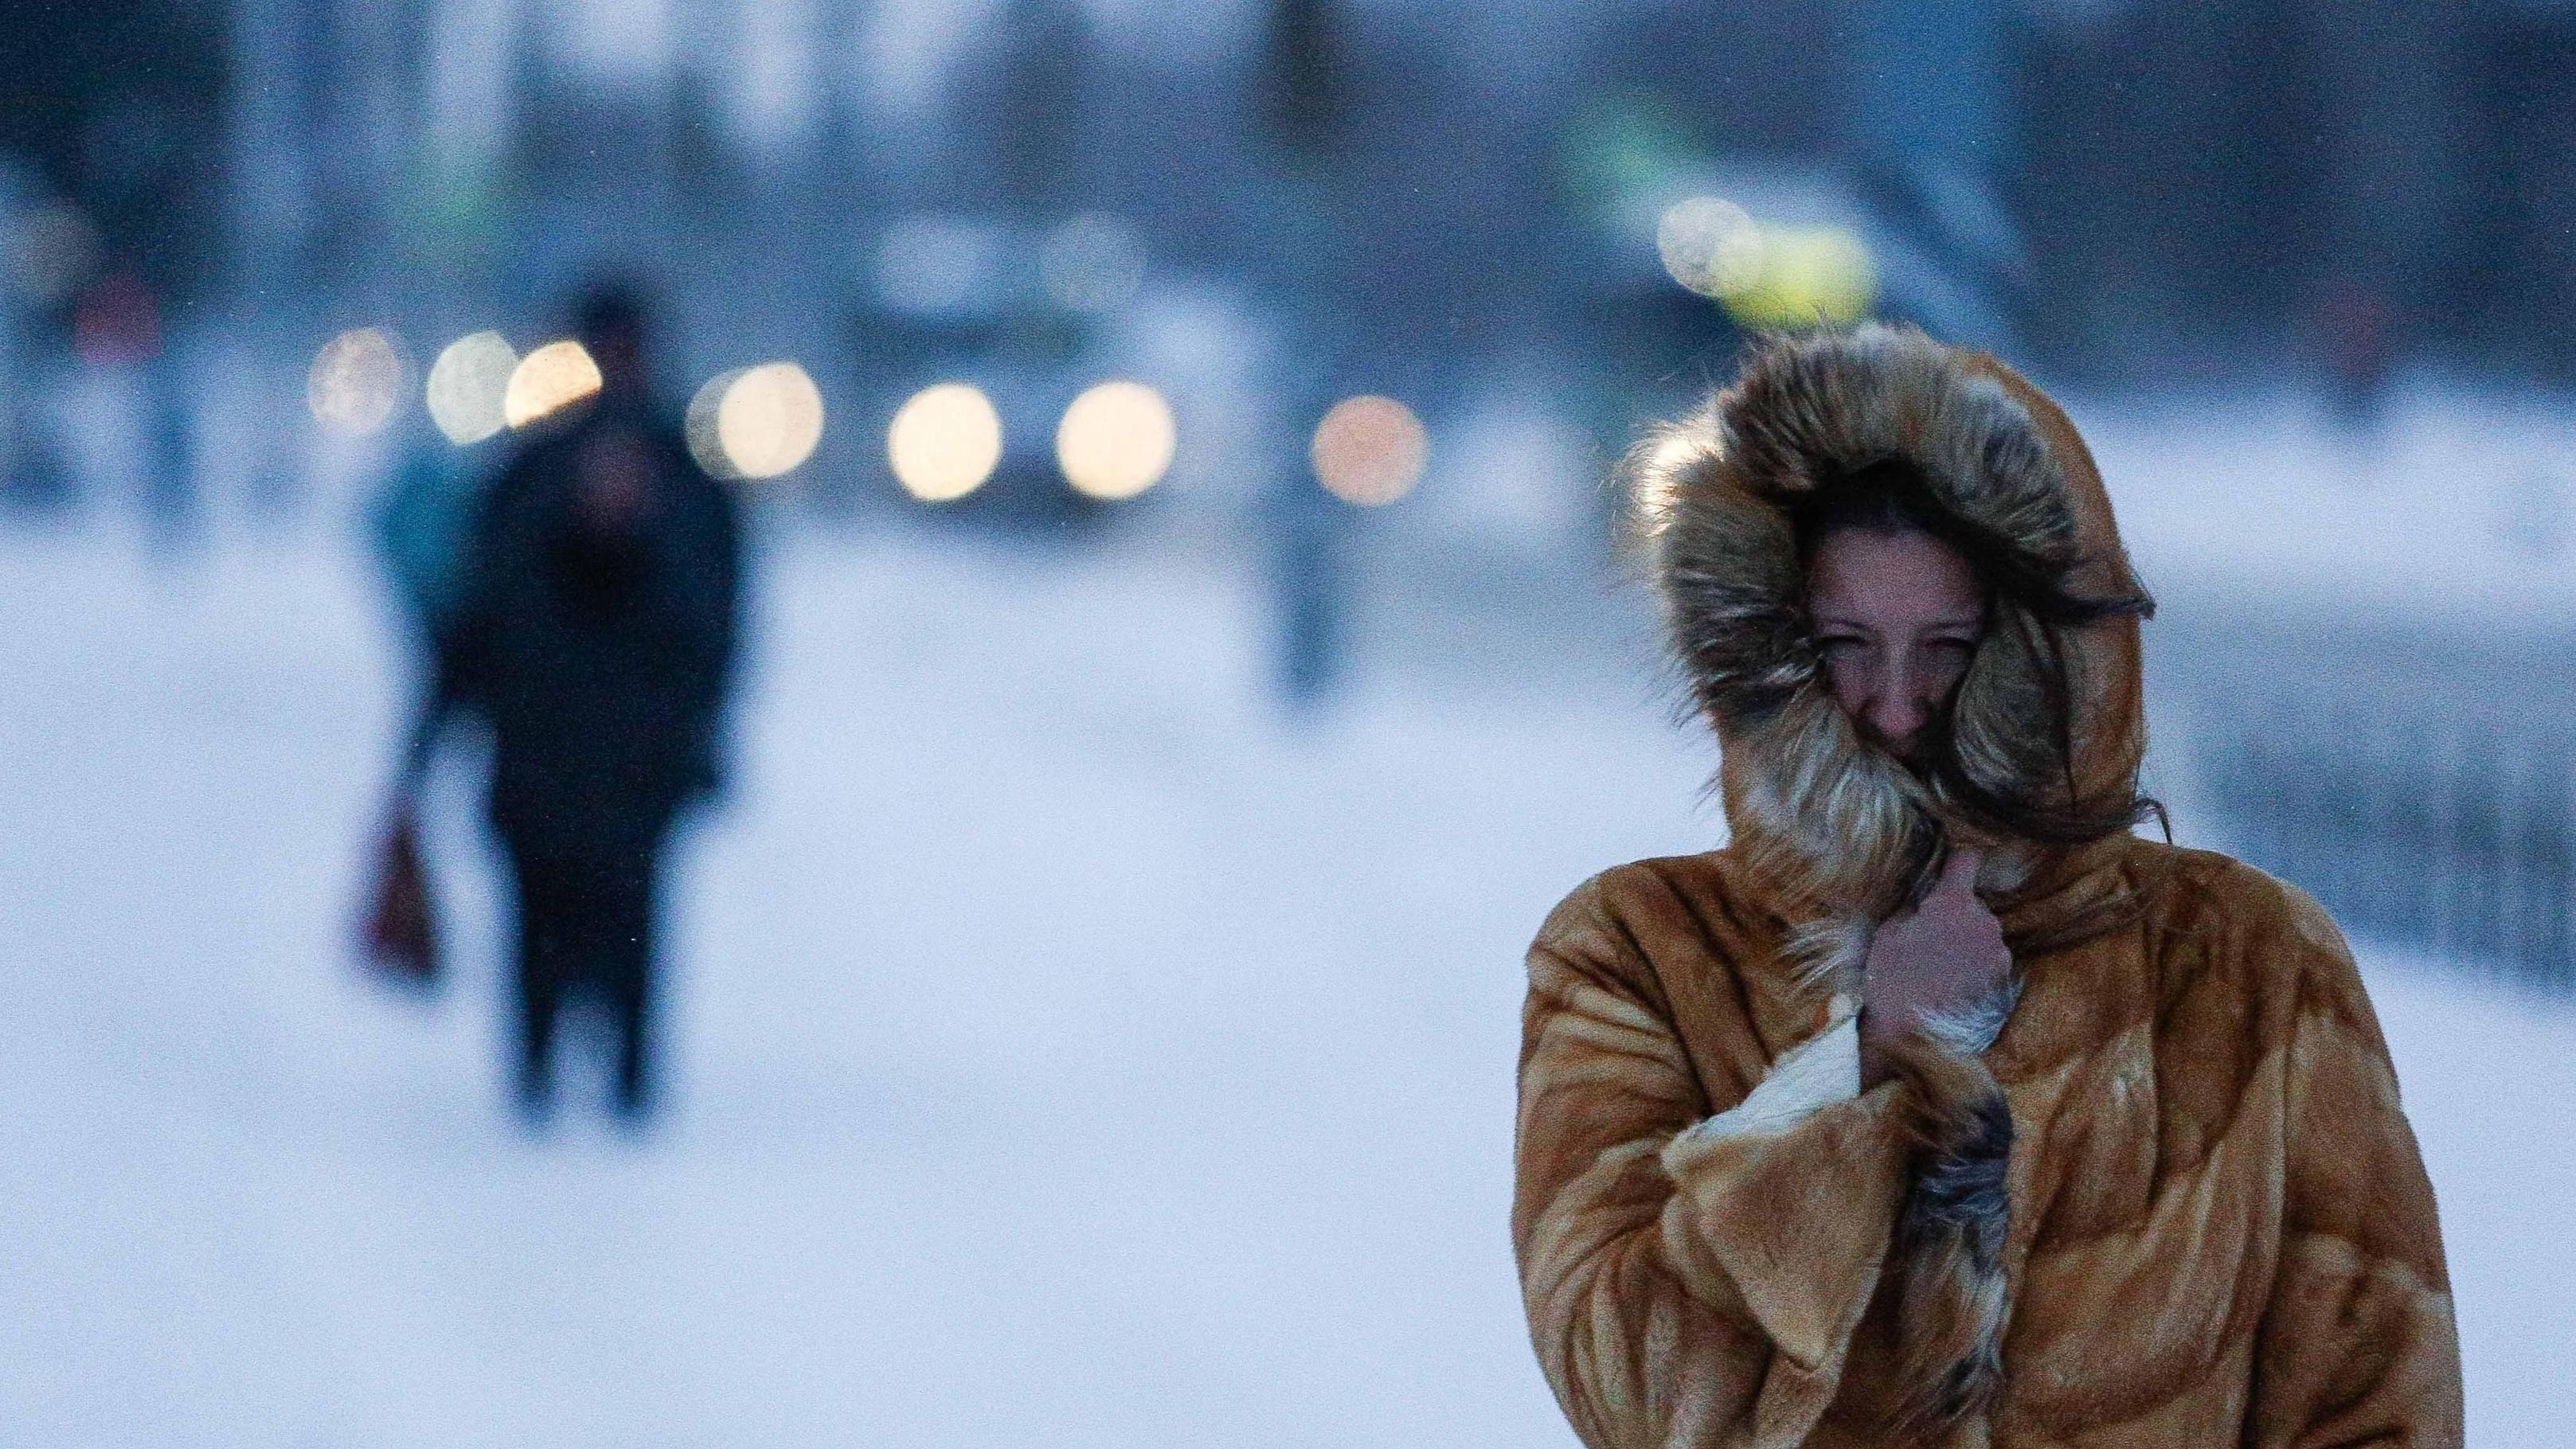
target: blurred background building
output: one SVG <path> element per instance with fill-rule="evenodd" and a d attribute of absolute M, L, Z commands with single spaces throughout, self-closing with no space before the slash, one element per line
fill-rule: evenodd
<path fill-rule="evenodd" d="M 125 0 L 12 6 L 0 31 L 0 568 L 0 896 L 28 925 L 0 1008 L 23 1182 L 0 1191 L 0 1239 L 38 1245 L 0 1398 L 61 1443 L 142 1441 L 179 1422 L 205 1443 L 729 1442 L 692 1404 L 784 1436 L 923 1441 L 1566 1442 L 1524 1351 L 1500 1236 L 1517 954 L 1549 900 L 1616 858 L 1714 845 L 1703 745 L 1666 727 L 1612 469 L 1646 424 L 1696 403 L 1753 329 L 1895 317 L 1997 352 L 2063 395 L 2095 445 L 2162 617 L 2150 630 L 2152 775 L 2185 840 L 2240 852 L 2320 893 L 2359 934 L 2452 1230 L 2479 1441 L 2561 1443 L 2572 1421 L 2540 1389 L 2575 1327 L 2576 1257 L 2549 1244 L 2576 1171 L 2554 1123 L 2576 1096 L 2576 693 L 2576 6 L 2540 0 L 2249 0 L 2192 8 L 2107 0 L 1607 0 L 1583 6 L 1384 0 Z M 475 1025 L 369 999 L 344 977 L 350 899 L 405 713 L 405 633 L 365 539 L 432 540 L 515 434 L 584 387 L 564 309 L 588 279 L 642 279 L 663 318 L 658 385 L 702 465 L 746 496 L 756 553 L 742 800 L 693 846 L 679 960 L 677 1121 L 655 1156 L 590 1145 L 540 1160 L 500 1134 Z M 460 805 L 437 850 L 472 982 L 489 977 L 491 883 Z M 1043 1212 L 998 1165 L 1026 1150 L 1064 1175 Z M 1374 1096 L 1344 1070 L 1401 1057 L 1424 1065 Z M 1011 1363 L 1020 1398 L 943 1420 Z"/>
<path fill-rule="evenodd" d="M 1128 311 L 1171 289 L 1266 279 L 1264 311 L 1302 304 L 1364 320 L 1370 349 L 1439 390 L 1504 352 L 1585 356 L 1660 308 L 1675 359 L 1761 309 L 1690 306 L 1637 241 L 1673 201 L 1706 193 L 1805 240 L 1782 246 L 1782 270 L 1807 272 L 1774 311 L 1869 309 L 1993 339 L 2064 374 L 2114 381 L 2440 363 L 2485 375 L 2561 378 L 2576 368 L 2568 309 L 2569 16 L 2528 0 L 2353 9 L 2260 1 L 2181 12 L 2103 0 L 1685 6 L 1216 5 L 1181 23 L 1137 7 L 1058 1 L 675 0 L 585 9 L 509 0 L 169 0 L 113 6 L 106 24 L 38 6 L 7 40 L 18 325 L 38 357 L 79 289 L 127 269 L 191 331 L 254 320 L 281 331 L 360 314 L 429 338 L 454 318 L 531 312 L 570 276 L 609 259 L 649 263 L 686 304 L 702 353 L 748 328 L 847 368 L 856 326 L 941 299 L 914 252 L 1007 269 L 1035 261 L 1049 227 L 1086 215 L 1115 224 L 1111 277 L 1088 311 Z M 927 224 L 1009 230 L 956 249 L 922 243 Z"/>
<path fill-rule="evenodd" d="M 106 24 L 37 6 L 7 42 L 17 326 L 32 360 L 62 338 L 79 292 L 128 273 L 188 339 L 222 326 L 299 333 L 360 314 L 426 340 L 462 317 L 530 316 L 572 276 L 608 260 L 648 264 L 684 302 L 699 355 L 752 335 L 846 372 L 882 314 L 1000 306 L 990 294 L 1030 282 L 1050 227 L 1095 218 L 1054 269 L 1094 314 L 1133 312 L 1170 290 L 1259 283 L 1259 314 L 1295 307 L 1349 317 L 1373 359 L 1439 396 L 1501 354 L 1599 357 L 1606 335 L 1682 372 L 1735 324 L 1818 310 L 1909 314 L 1947 335 L 1987 337 L 2066 375 L 2116 382 L 2313 367 L 2363 377 L 2429 361 L 2488 375 L 2559 378 L 2575 369 L 2567 224 L 2569 19 L 2560 6 L 2511 0 L 2357 10 L 2259 1 L 2182 13 L 2106 0 L 1688 6 L 1215 5 L 1185 23 L 1111 4 L 677 0 L 583 9 L 504 0 L 241 0 L 231 5 L 170 1 L 113 6 Z M 1775 236 L 1776 294 L 1709 308 L 1675 292 L 1638 235 L 1688 196 L 1726 199 Z M 1599 424 L 1663 405 L 1650 373 Z"/>

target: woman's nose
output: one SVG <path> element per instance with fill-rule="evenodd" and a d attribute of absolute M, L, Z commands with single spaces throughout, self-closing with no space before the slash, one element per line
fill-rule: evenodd
<path fill-rule="evenodd" d="M 1885 746 L 1899 753 L 1909 751 L 1917 734 L 1929 720 L 1930 710 L 1913 652 L 1900 648 L 1883 655 L 1864 713 L 1869 727 Z"/>
<path fill-rule="evenodd" d="M 1902 679 L 1883 681 L 1871 702 L 1868 714 L 1870 727 L 1887 745 L 1901 751 L 1910 746 L 1915 735 L 1925 722 L 1929 713 Z"/>

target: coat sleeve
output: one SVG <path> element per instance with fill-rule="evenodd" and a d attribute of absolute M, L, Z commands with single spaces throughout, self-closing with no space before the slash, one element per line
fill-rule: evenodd
<path fill-rule="evenodd" d="M 1904 1179 L 1905 1145 L 1890 1110 L 1892 1085 L 1860 1097 L 1855 1025 L 1846 1018 L 1782 1055 L 1752 1092 L 1716 1112 L 1680 1042 L 1652 970 L 1595 881 L 1560 905 L 1532 947 L 1519 1082 L 1514 1235 L 1529 1322 L 1541 1367 L 1579 1435 L 1593 1449 L 1697 1445 L 1791 1446 L 1804 1441 L 1836 1393 L 1849 1341 L 1877 1285 Z"/>
<path fill-rule="evenodd" d="M 405 783 L 417 787 L 440 735 L 451 715 L 487 706 L 494 638 L 501 610 L 496 585 L 507 564 L 500 556 L 510 545 L 510 525 L 514 502 L 531 487 L 529 449 L 516 450 L 495 477 L 471 495 L 450 568 L 448 608 L 434 621 L 429 685 L 415 715 L 400 770 Z"/>
<path fill-rule="evenodd" d="M 722 776 L 720 733 L 723 707 L 735 666 L 742 608 L 742 541 L 738 502 L 723 483 L 697 476 L 683 476 L 673 488 L 676 504 L 655 537 L 658 604 L 665 611 L 670 643 L 665 662 L 671 672 L 672 696 L 696 788 L 718 789 Z M 694 468 L 678 445 L 672 445 L 676 469 Z"/>
<path fill-rule="evenodd" d="M 2400 1109 L 2397 1083 L 2379 1027 L 2343 939 L 2321 907 L 2293 890 L 2291 904 L 2293 948 L 2304 959 L 2285 1063 L 2284 1223 L 2276 1276 L 2258 1332 L 2248 1444 L 2268 1449 L 2331 1449 L 2365 1445 L 2401 1449 L 2455 1449 L 2462 1441 L 2462 1393 L 2457 1339 L 2433 1195 L 2414 1137 Z"/>

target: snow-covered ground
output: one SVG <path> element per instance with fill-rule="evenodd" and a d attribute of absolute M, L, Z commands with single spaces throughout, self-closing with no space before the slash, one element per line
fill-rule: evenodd
<path fill-rule="evenodd" d="M 2563 395 L 2499 390 L 2425 376 L 2392 387 L 2381 417 L 2367 425 L 2336 422 L 2315 399 L 2281 390 L 2079 400 L 2069 407 L 2101 465 L 2134 558 L 2164 602 L 2190 612 L 2226 609 L 2254 596 L 2272 610 L 2379 615 L 2516 630 L 2563 629 L 2576 622 L 2576 413 Z"/>
<path fill-rule="evenodd" d="M 889 536 L 784 540 L 767 554 L 735 799 L 686 848 L 673 953 L 674 1117 L 640 1142 L 573 1112 L 551 1141 L 522 1138 L 502 1113 L 490 884 L 459 775 L 436 837 L 458 972 L 436 1002 L 389 996 L 352 969 L 346 940 L 402 694 L 388 633 L 361 563 L 331 545 L 236 542 L 164 571 L 108 538 L 0 537 L 0 940 L 0 1419 L 8 1442 L 81 1445 L 1570 1445 L 1526 1348 L 1504 1230 L 1521 947 L 1550 902 L 1605 863 L 1714 843 L 1706 745 L 1677 730 L 1624 644 L 1375 638 L 1354 695 L 1304 727 L 1277 718 L 1262 690 L 1257 602 L 1228 569 L 1138 545 L 1073 557 Z M 2498 994 L 2426 964 L 2374 958 L 2371 977 L 2446 1213 L 2469 1359 L 2473 1443 L 2555 1446 L 2576 1427 L 2556 1388 L 2576 1312 L 2576 1246 L 2557 1221 L 2576 1193 L 2576 1010 Z"/>

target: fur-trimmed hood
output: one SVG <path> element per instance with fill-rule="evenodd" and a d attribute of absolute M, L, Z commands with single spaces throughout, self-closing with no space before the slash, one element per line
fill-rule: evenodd
<path fill-rule="evenodd" d="M 1880 916 L 1904 899 L 1943 836 L 1973 839 L 1994 857 L 1984 887 L 2001 896 L 2028 882 L 2053 852 L 1976 830 L 1941 793 L 1862 740 L 1829 696 L 1812 636 L 1790 511 L 1821 482 L 1866 463 L 1897 457 L 1920 468 L 1938 505 L 2088 597 L 2139 594 L 2096 465 L 2061 409 L 1994 358 L 1945 346 L 1912 328 L 1870 324 L 1854 330 L 1769 338 L 1752 347 L 1737 383 L 1639 450 L 1632 492 L 1666 616 L 1669 642 L 1698 706 L 1722 740 L 1722 796 L 1733 833 L 1783 891 L 1839 915 Z M 1963 771 L 1988 791 L 2068 809 L 2114 808 L 2131 798 L 2145 743 L 2137 620 L 2126 615 L 2065 632 L 2074 743 L 2071 773 L 2041 735 L 2044 633 L 2028 611 L 1999 600 L 1953 704 L 1951 732 Z"/>

